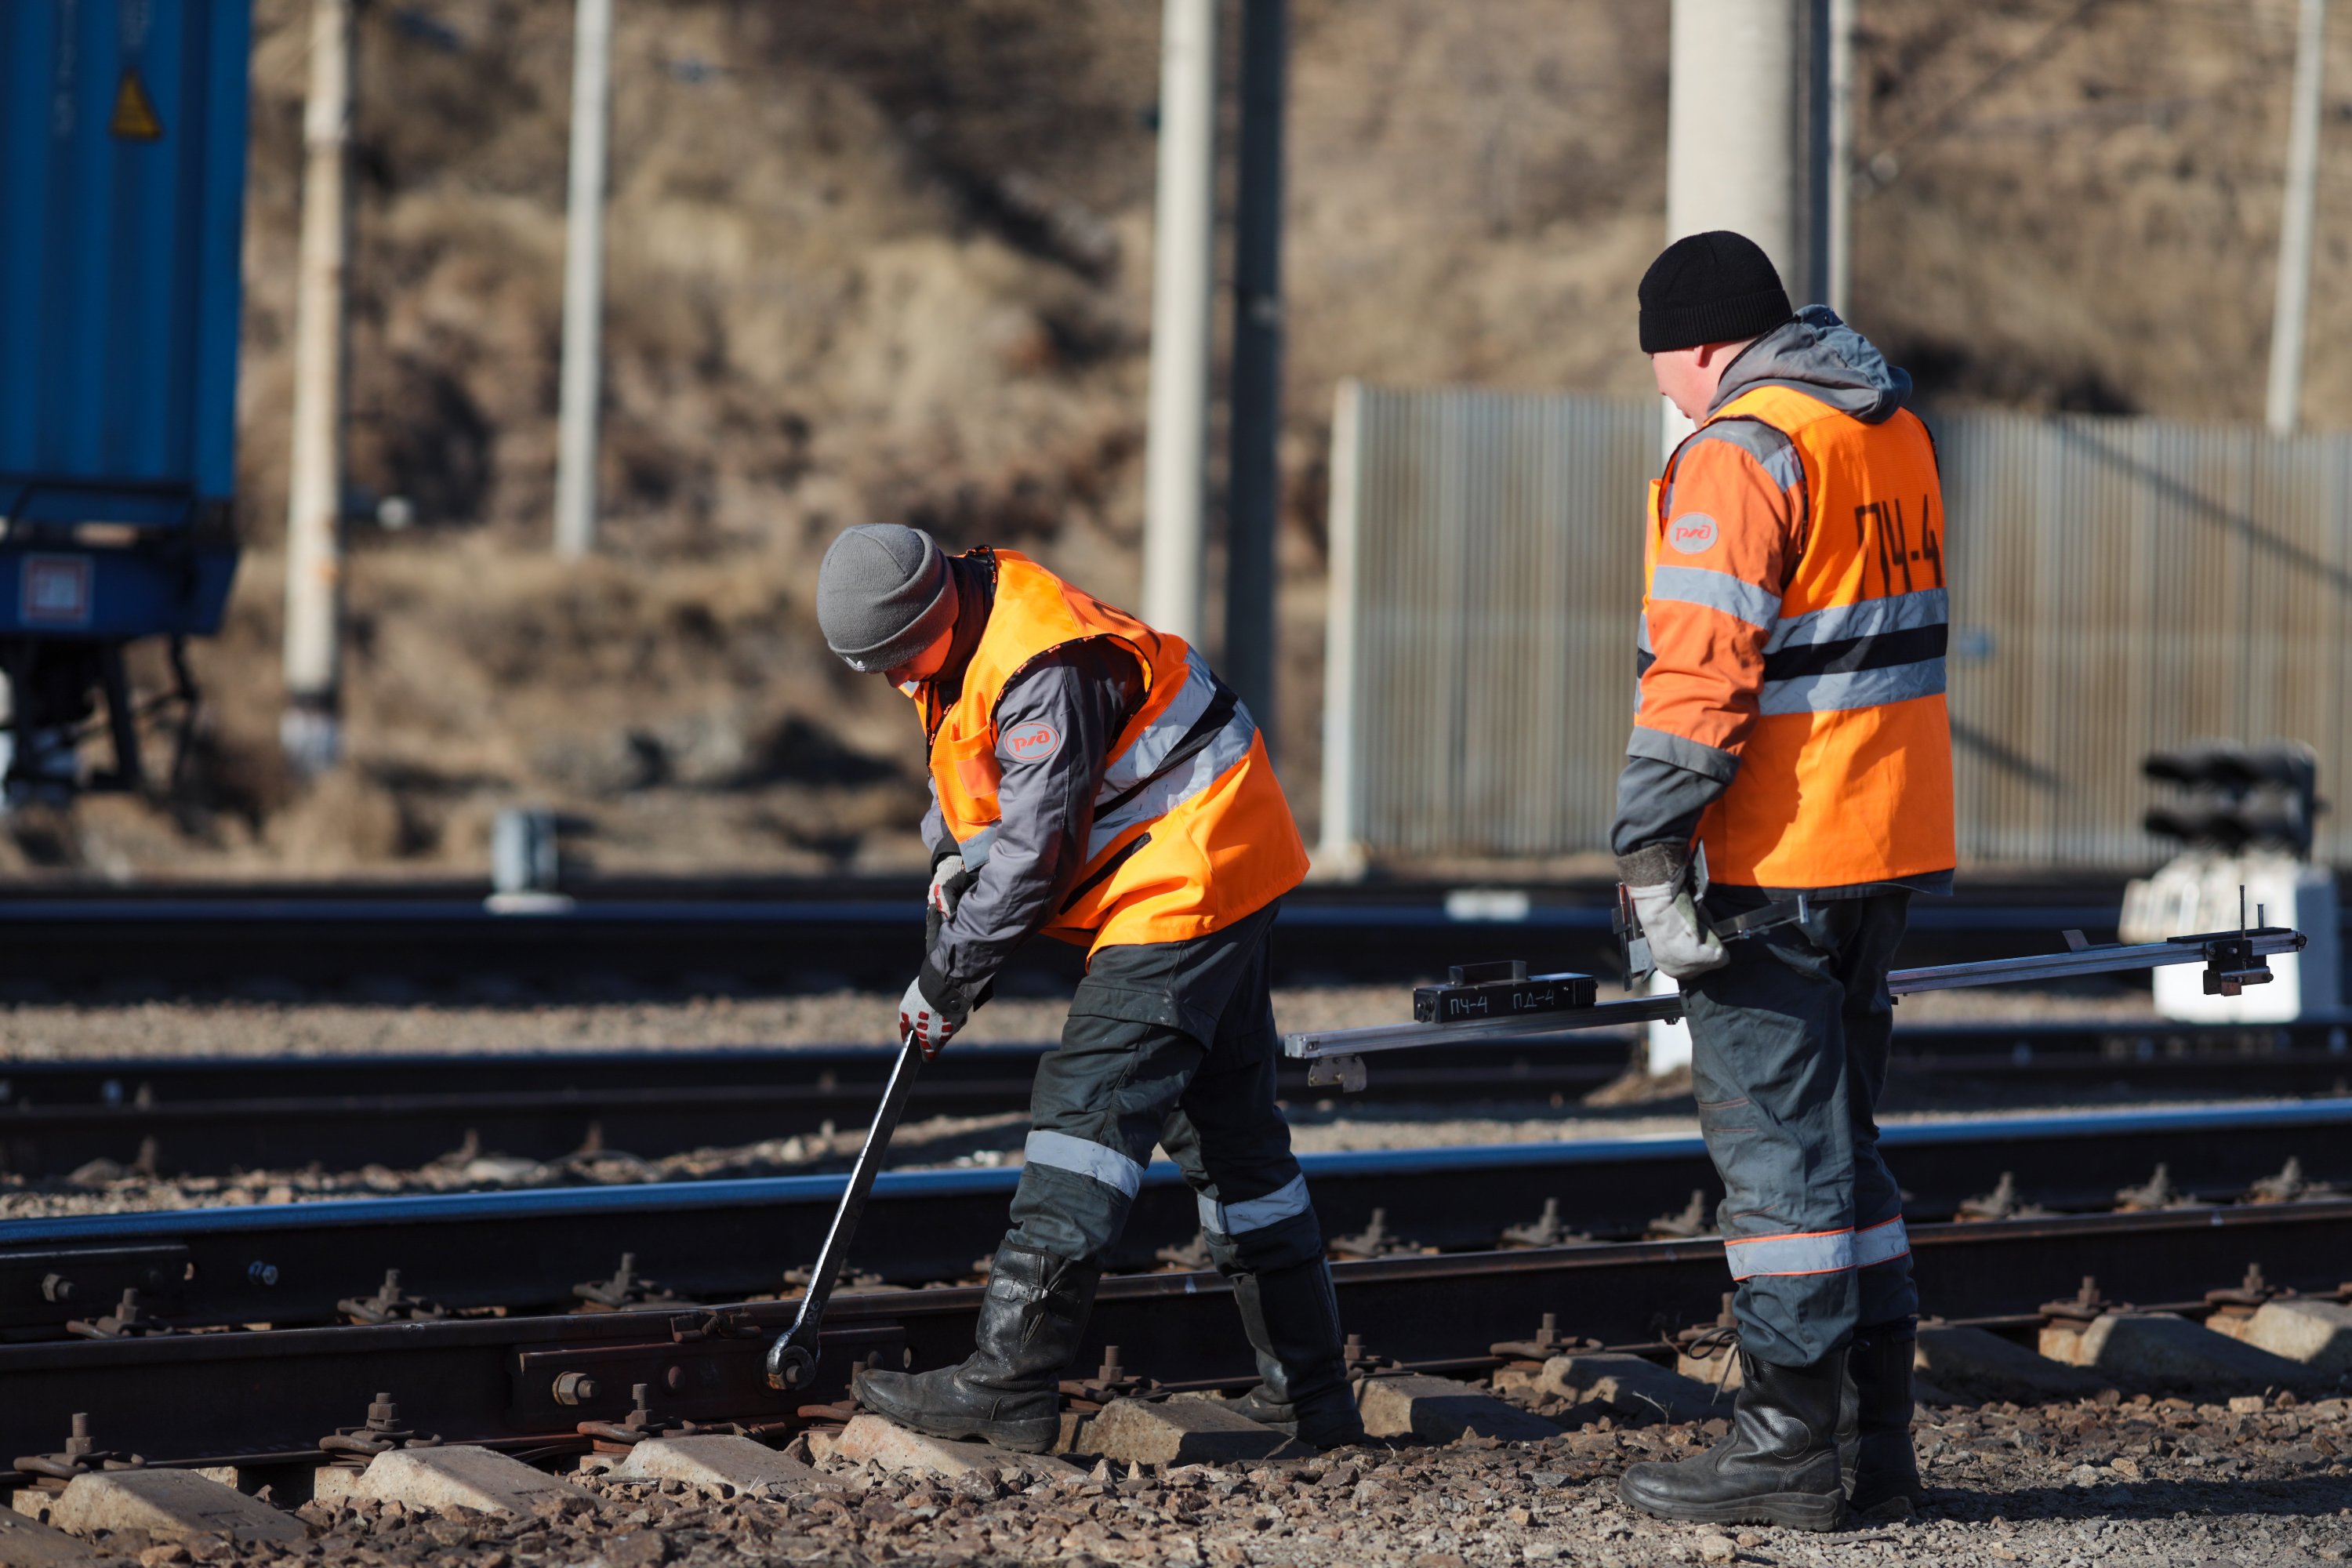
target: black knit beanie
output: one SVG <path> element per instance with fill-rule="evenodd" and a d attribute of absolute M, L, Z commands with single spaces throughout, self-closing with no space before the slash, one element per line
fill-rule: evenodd
<path fill-rule="evenodd" d="M 1652 264 L 1639 286 L 1641 352 L 1651 353 L 1755 338 L 1790 321 L 1793 314 L 1790 299 L 1772 263 L 1762 248 L 1741 234 L 1719 230 L 1688 236 L 1669 245 Z"/>

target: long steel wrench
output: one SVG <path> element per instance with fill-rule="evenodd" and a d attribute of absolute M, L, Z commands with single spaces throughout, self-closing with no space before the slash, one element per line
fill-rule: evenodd
<path fill-rule="evenodd" d="M 925 1055 L 911 1030 L 904 1038 L 901 1050 L 835 1213 L 793 1323 L 772 1346 L 766 1359 L 766 1379 L 772 1389 L 791 1390 L 807 1387 L 815 1373 L 823 1319 L 888 1143 L 905 1107 Z"/>

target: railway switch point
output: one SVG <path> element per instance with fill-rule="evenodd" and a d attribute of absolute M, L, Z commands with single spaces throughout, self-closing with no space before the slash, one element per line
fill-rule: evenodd
<path fill-rule="evenodd" d="M 1441 1445 L 1469 1435 L 1507 1441 L 1539 1441 L 1561 1435 L 1562 1427 L 1461 1383 L 1423 1374 L 1367 1377 L 1359 1386 L 1359 1405 L 1368 1436 L 1378 1437 L 1413 1437 Z"/>
<path fill-rule="evenodd" d="M 302 1521 L 220 1482 L 181 1469 L 139 1469 L 92 1473 L 76 1478 L 50 1505 L 50 1523 L 79 1535 L 141 1529 L 158 1541 L 173 1541 L 202 1534 L 224 1534 L 242 1542 L 301 1543 L 309 1538 Z"/>
<path fill-rule="evenodd" d="M 1675 1422 L 1701 1420 L 1729 1414 L 1728 1401 L 1713 1384 L 1664 1368 L 1640 1356 L 1623 1353 L 1590 1353 L 1556 1356 L 1545 1363 L 1538 1388 L 1581 1406 L 1597 1406 L 1612 1415 L 1630 1417 L 1654 1416 Z"/>
<path fill-rule="evenodd" d="M 425 1448 L 395 1448 L 374 1457 L 366 1469 L 349 1481 L 348 1496 L 398 1501 L 407 1508 L 446 1512 L 459 1508 L 508 1515 L 528 1515 L 541 1510 L 543 1499 L 566 1508 L 596 1506 L 593 1495 L 493 1448 L 454 1445 Z M 320 1501 L 342 1500 L 324 1495 Z"/>
<path fill-rule="evenodd" d="M 10 1510 L 0 1510 L 0 1568 L 62 1568 L 66 1565 L 92 1563 L 110 1555 L 91 1543 Z"/>
<path fill-rule="evenodd" d="M 727 1486 L 749 1494 L 790 1495 L 834 1487 L 834 1483 L 813 1468 L 748 1437 L 726 1433 L 648 1438 L 631 1447 L 625 1458 L 610 1472 L 617 1478 L 655 1480 L 675 1479 L 700 1487 Z"/>
<path fill-rule="evenodd" d="M 2338 1379 L 2352 1373 L 2352 1305 L 2326 1300 L 2285 1299 L 2267 1301 L 2247 1318 L 2224 1320 L 2218 1315 L 2207 1324 L 2246 1344 L 2300 1364 L 2309 1376 L 2324 1381 Z"/>
<path fill-rule="evenodd" d="M 2309 1368 L 2170 1313 L 2121 1311 L 2105 1314 L 2081 1327 L 2046 1328 L 2042 1334 L 2042 1354 L 2088 1370 L 2163 1386 L 2168 1391 L 2203 1399 L 2223 1394 L 2305 1385 L 2314 1381 Z"/>
<path fill-rule="evenodd" d="M 1129 1464 L 1178 1465 L 1253 1461 L 1276 1457 L 1281 1450 L 1305 1451 L 1279 1432 L 1247 1419 L 1213 1401 L 1194 1399 L 1154 1401 L 1120 1398 L 1086 1420 L 1074 1443 L 1079 1450 Z"/>
<path fill-rule="evenodd" d="M 918 1434 L 867 1413 L 856 1415 L 831 1446 L 833 1457 L 854 1463 L 873 1461 L 887 1470 L 917 1472 L 951 1479 L 972 1474 L 993 1476 L 1011 1467 L 1034 1480 L 1082 1478 L 1084 1471 L 1066 1461 L 1051 1456 L 1008 1453 L 979 1442 L 957 1442 Z"/>

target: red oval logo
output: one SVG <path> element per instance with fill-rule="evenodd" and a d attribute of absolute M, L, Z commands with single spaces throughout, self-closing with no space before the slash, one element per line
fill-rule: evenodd
<path fill-rule="evenodd" d="M 1017 763 L 1032 763 L 1046 760 L 1057 752 L 1063 738 L 1052 725 L 1042 722 L 1034 722 L 1005 731 L 1003 737 L 1003 751 L 1009 759 Z"/>
<path fill-rule="evenodd" d="M 1706 514 L 1693 513 L 1672 519 L 1668 525 L 1668 542 L 1677 552 L 1692 554 L 1703 552 L 1716 542 L 1719 531 L 1715 520 Z"/>

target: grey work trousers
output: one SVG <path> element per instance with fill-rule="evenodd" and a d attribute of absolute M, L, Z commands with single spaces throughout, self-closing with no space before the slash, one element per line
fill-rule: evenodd
<path fill-rule="evenodd" d="M 1684 984 L 1699 1121 L 1708 1152 L 1727 1191 L 1717 1220 L 1737 1285 L 1734 1305 L 1744 1348 L 1776 1365 L 1810 1366 L 1846 1345 L 1855 1329 L 1911 1316 L 1918 1310 L 1898 1188 L 1880 1154 L 1874 1110 L 1885 1079 L 1894 1009 L 1885 981 L 1907 921 L 1907 891 L 1815 902 L 1807 921 L 1727 944 L 1730 963 Z M 1713 919 L 1743 911 L 1764 901 L 1748 891 L 1717 887 L 1706 900 Z"/>
<path fill-rule="evenodd" d="M 1106 947 L 1096 952 L 1074 998 L 1058 1050 L 1041 1063 L 1035 1081 L 1024 1171 L 1012 1205 L 1009 1241 L 1077 1261 L 1098 1263 L 1120 1235 L 1155 1144 L 1164 1148 L 1197 1196 L 1203 1231 L 1219 1268 L 1229 1273 L 1275 1270 L 1320 1256 L 1323 1238 L 1275 1095 L 1278 1045 L 1270 1002 L 1267 938 L 1276 906 L 1270 906 L 1217 931 L 1184 942 Z"/>

